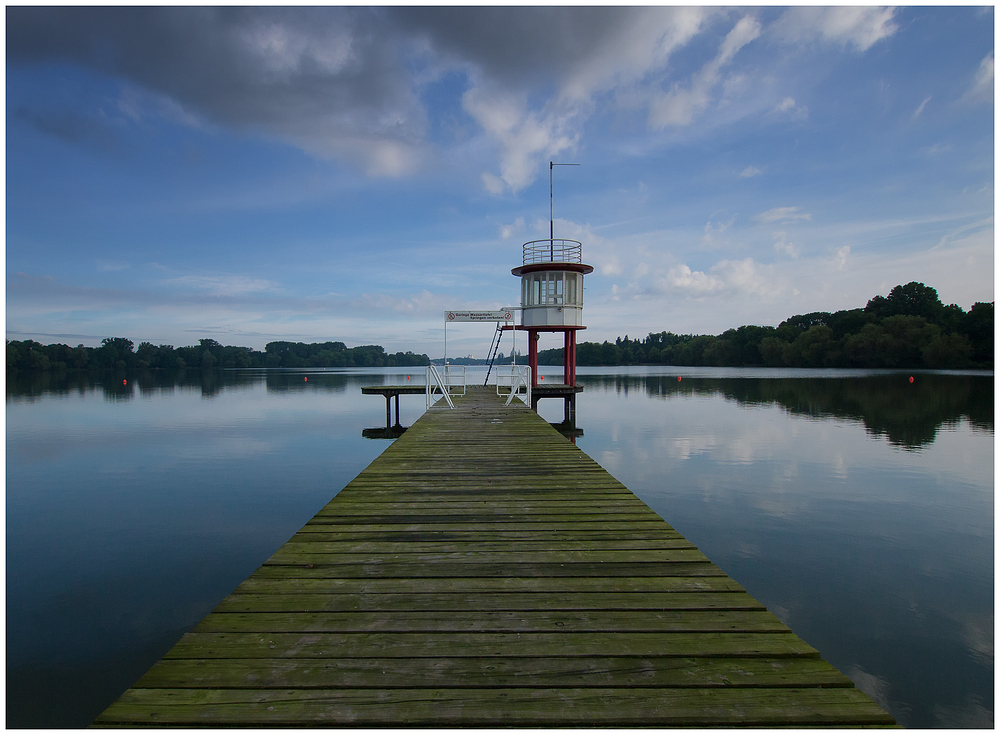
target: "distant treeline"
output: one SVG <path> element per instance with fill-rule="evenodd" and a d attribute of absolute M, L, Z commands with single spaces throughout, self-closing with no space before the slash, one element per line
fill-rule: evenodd
<path fill-rule="evenodd" d="M 652 333 L 642 339 L 617 338 L 614 343 L 585 342 L 577 345 L 577 365 L 619 365 L 660 364 L 684 366 L 777 367 L 926 368 L 939 369 L 992 368 L 994 359 L 993 303 L 976 302 L 967 313 L 956 304 L 943 306 L 935 289 L 918 282 L 893 287 L 888 296 L 874 296 L 864 308 L 792 316 L 777 327 L 743 326 L 717 335 L 678 335 L 671 332 Z M 562 348 L 539 351 L 539 364 L 562 365 Z"/>
<path fill-rule="evenodd" d="M 170 345 L 155 345 L 144 341 L 136 348 L 131 340 L 120 337 L 104 339 L 98 348 L 60 344 L 43 345 L 31 340 L 7 342 L 7 368 L 8 372 L 80 369 L 112 369 L 128 371 L 138 369 L 223 368 L 384 367 L 429 365 L 429 360 L 426 354 L 417 355 L 410 352 L 389 354 L 379 345 L 366 345 L 349 348 L 342 342 L 298 343 L 281 341 L 268 343 L 263 352 L 246 347 L 225 346 L 211 339 L 200 339 L 198 345 L 175 348 Z"/>

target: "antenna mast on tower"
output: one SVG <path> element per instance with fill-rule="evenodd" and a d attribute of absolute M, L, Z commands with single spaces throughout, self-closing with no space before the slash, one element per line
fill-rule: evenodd
<path fill-rule="evenodd" d="M 554 229 L 553 206 L 553 169 L 555 165 L 568 166 L 579 166 L 579 163 L 557 163 L 550 161 L 550 259 L 551 261 L 554 251 Z"/>

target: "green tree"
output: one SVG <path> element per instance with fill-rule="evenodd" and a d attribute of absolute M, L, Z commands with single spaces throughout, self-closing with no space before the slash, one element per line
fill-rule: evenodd
<path fill-rule="evenodd" d="M 876 324 L 871 323 L 865 325 L 857 334 L 849 336 L 844 343 L 844 352 L 847 364 L 852 367 L 866 367 L 873 368 L 894 367 L 887 362 L 893 346 L 892 337 Z"/>
<path fill-rule="evenodd" d="M 839 350 L 836 343 L 833 339 L 833 329 L 823 324 L 816 324 L 798 336 L 785 350 L 785 361 L 787 365 L 795 367 L 828 367 L 839 361 Z"/>
<path fill-rule="evenodd" d="M 103 339 L 100 348 L 96 351 L 95 360 L 99 367 L 112 368 L 119 370 L 131 369 L 135 362 L 134 344 L 131 340 L 121 337 Z"/>
<path fill-rule="evenodd" d="M 994 362 L 994 303 L 976 302 L 964 317 L 960 332 L 969 338 L 973 360 L 982 365 L 992 366 Z"/>
<path fill-rule="evenodd" d="M 923 361 L 927 367 L 937 369 L 961 369 L 973 366 L 972 353 L 972 348 L 968 338 L 963 335 L 952 333 L 950 334 L 939 334 L 930 341 L 922 350 Z"/>
<path fill-rule="evenodd" d="M 781 367 L 786 365 L 784 354 L 789 344 L 776 336 L 770 335 L 763 338 L 760 343 L 759 348 L 762 364 L 767 367 Z"/>
<path fill-rule="evenodd" d="M 865 311 L 881 319 L 893 316 L 921 316 L 931 323 L 939 323 L 945 308 L 941 302 L 935 289 L 918 282 L 911 282 L 904 285 L 898 285 L 891 290 L 887 297 L 875 296 L 866 304 Z"/>
<path fill-rule="evenodd" d="M 599 360 L 598 364 L 612 366 L 620 364 L 621 358 L 621 350 L 617 345 L 604 341 L 600 347 Z"/>

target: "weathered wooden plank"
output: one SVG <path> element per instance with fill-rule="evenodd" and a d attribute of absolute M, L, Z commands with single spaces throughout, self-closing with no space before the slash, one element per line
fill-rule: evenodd
<path fill-rule="evenodd" d="M 339 553 L 312 553 L 299 547 L 304 545 L 295 544 L 282 547 L 265 563 L 271 564 L 284 563 L 324 563 L 331 564 L 398 563 L 403 561 L 427 564 L 458 562 L 487 564 L 494 563 L 537 563 L 613 562 L 621 563 L 634 562 L 709 561 L 698 549 L 640 550 L 538 551 L 534 552 L 510 551 L 481 552 L 477 551 L 426 552 L 420 553 L 407 552 L 385 553 L 372 552 L 363 554 Z"/>
<path fill-rule="evenodd" d="M 503 688 L 471 689 L 445 687 L 420 689 L 167 689 L 163 690 L 131 689 L 96 722 L 125 725 L 152 723 L 164 726 L 229 725 L 283 727 L 337 723 L 343 726 L 436 726 L 440 727 L 551 726 L 574 722 L 589 726 L 799 726 L 891 725 L 894 721 L 859 690 L 838 688 L 664 688 L 634 689 L 610 688 Z"/>
<path fill-rule="evenodd" d="M 638 530 L 631 532 L 624 530 L 588 530 L 584 529 L 568 530 L 537 529 L 533 530 L 482 530 L 474 524 L 463 530 L 436 529 L 430 525 L 426 525 L 420 530 L 406 530 L 404 525 L 341 527 L 333 530 L 313 525 L 299 531 L 289 540 L 294 543 L 363 541 L 428 542 L 439 542 L 446 541 L 484 543 L 498 541 L 521 543 L 547 537 L 554 541 L 561 542 L 577 540 L 583 541 L 658 540 L 687 540 L 675 532 L 660 530 Z M 357 530 L 364 527 L 371 530 Z"/>
<path fill-rule="evenodd" d="M 216 610 L 220 612 L 308 612 L 366 610 L 370 611 L 435 610 L 443 612 L 481 610 L 585 610 L 606 609 L 639 610 L 723 609 L 742 610 L 764 609 L 763 605 L 747 594 L 740 592 L 672 592 L 660 593 L 638 592 L 608 593 L 510 593 L 381 594 L 340 594 L 334 595 L 310 594 L 233 594 L 222 601 Z"/>
<path fill-rule="evenodd" d="M 741 586 L 729 577 L 676 576 L 672 577 L 593 577 L 556 578 L 470 577 L 370 579 L 342 578 L 302 578 L 291 576 L 278 577 L 253 575 L 238 586 L 233 594 L 396 594 L 486 593 L 524 592 L 558 594 L 568 593 L 649 592 L 746 592 Z"/>
<path fill-rule="evenodd" d="M 573 537 L 574 533 L 614 533 L 623 531 L 636 534 L 656 534 L 665 538 L 679 537 L 679 532 L 656 520 L 606 521 L 571 521 L 567 522 L 551 521 L 547 523 L 510 521 L 469 523 L 443 522 L 435 523 L 378 523 L 374 524 L 356 523 L 330 524 L 326 518 L 313 518 L 297 533 L 353 533 L 386 532 L 434 533 L 451 532 L 469 535 L 493 533 L 504 533 L 505 537 L 525 531 L 546 531 L 557 537 L 563 534 Z"/>
<path fill-rule="evenodd" d="M 298 536 L 287 542 L 284 548 L 291 554 L 302 553 L 325 554 L 366 554 L 370 553 L 395 554 L 475 553 L 480 554 L 509 553 L 512 547 L 511 542 L 478 542 L 473 539 L 442 541 L 404 542 L 355 540 L 333 541 Z M 603 553 L 630 552 L 658 552 L 666 550 L 689 550 L 697 548 L 684 538 L 656 539 L 624 539 L 617 538 L 589 540 L 518 540 L 515 546 L 520 554 L 541 552 L 550 553 L 599 551 Z"/>
<path fill-rule="evenodd" d="M 291 577 L 336 578 L 399 578 L 488 577 L 606 577 L 629 576 L 633 577 L 684 576 L 726 576 L 723 571 L 706 560 L 689 561 L 605 563 L 599 562 L 557 563 L 439 563 L 432 565 L 405 562 L 360 564 L 334 563 L 325 564 L 302 561 L 285 564 L 269 561 L 255 572 L 253 576 L 279 578 Z"/>
<path fill-rule="evenodd" d="M 391 687 L 414 688 L 437 687 L 475 688 L 488 687 L 724 687 L 853 687 L 849 679 L 820 658 L 786 658 L 771 660 L 756 658 L 713 658 L 697 657 L 661 658 L 634 656 L 599 657 L 545 657 L 525 658 L 468 656 L 411 659 L 379 658 L 270 659 L 265 661 L 238 659 L 163 659 L 135 684 L 140 688 L 376 688 Z"/>
<path fill-rule="evenodd" d="M 783 632 L 789 629 L 771 613 L 759 610 L 668 610 L 450 611 L 447 616 L 435 612 L 396 611 L 390 616 L 381 611 L 269 613 L 265 612 L 243 613 L 216 612 L 202 620 L 193 630 L 197 632 L 455 632 L 536 632 L 549 631 L 618 633 L 623 632 Z"/>
<path fill-rule="evenodd" d="M 414 502 L 408 501 L 363 502 L 355 500 L 339 504 L 336 508 L 327 507 L 329 513 L 334 513 L 338 515 L 357 514 L 427 512 L 439 513 L 443 511 L 450 513 L 454 511 L 491 514 L 497 512 L 510 515 L 510 507 L 498 509 L 496 499 L 482 499 L 478 501 L 449 501 L 427 500 Z M 515 504 L 516 513 L 523 515 L 584 513 L 597 514 L 611 514 L 619 512 L 649 514 L 656 515 L 638 498 L 629 499 L 593 500 L 579 499 L 570 505 L 564 500 L 544 501 L 540 500 Z M 320 515 L 327 514 L 321 511 Z"/>
<path fill-rule="evenodd" d="M 526 515 L 506 512 L 482 513 L 446 513 L 439 511 L 434 513 L 378 514 L 349 514 L 335 515 L 331 514 L 317 516 L 317 520 L 332 525 L 340 524 L 351 525 L 361 523 L 365 524 L 464 523 L 499 523 L 505 521 L 515 523 L 537 523 L 541 529 L 546 524 L 573 522 L 599 522 L 609 519 L 607 515 L 596 513 L 562 513 Z M 620 522 L 636 521 L 641 522 L 654 520 L 649 513 L 622 513 L 614 514 L 614 520 Z"/>
<path fill-rule="evenodd" d="M 477 656 L 493 656 L 526 658 L 556 656 L 650 656 L 715 657 L 722 656 L 782 658 L 792 656 L 818 657 L 818 652 L 791 632 L 761 633 L 705 633 L 701 632 L 653 633 L 620 632 L 605 634 L 567 632 L 545 633 L 329 633 L 215 633 L 189 632 L 163 657 L 168 659 L 249 658 L 412 658 Z"/>

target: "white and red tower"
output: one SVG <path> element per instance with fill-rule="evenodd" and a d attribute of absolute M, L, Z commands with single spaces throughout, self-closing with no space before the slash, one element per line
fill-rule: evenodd
<path fill-rule="evenodd" d="M 583 324 L 584 275 L 593 272 L 593 267 L 582 262 L 582 245 L 579 241 L 552 238 L 528 242 L 523 245 L 523 265 L 512 269 L 512 274 L 521 278 L 521 324 L 516 328 L 528 332 L 528 355 L 533 391 L 539 386 L 538 373 L 538 339 L 541 332 L 563 332 L 564 354 L 563 387 L 576 388 L 576 331 L 586 328 Z"/>

